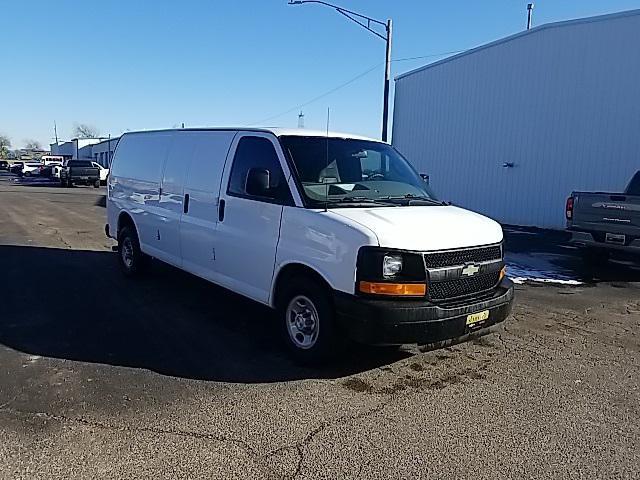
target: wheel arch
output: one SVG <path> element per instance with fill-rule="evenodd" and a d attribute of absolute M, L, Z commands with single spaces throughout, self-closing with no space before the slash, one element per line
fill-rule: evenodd
<path fill-rule="evenodd" d="M 272 308 L 277 308 L 279 303 L 283 288 L 287 281 L 298 275 L 310 277 L 323 285 L 330 290 L 334 289 L 330 282 L 325 275 L 321 273 L 316 269 L 309 265 L 301 262 L 289 262 L 281 266 L 274 276 L 274 280 L 272 283 L 272 289 L 269 303 Z"/>
<path fill-rule="evenodd" d="M 119 236 L 119 231 L 126 226 L 130 226 L 134 229 L 140 241 L 140 235 L 134 220 L 130 213 L 124 210 L 119 213 L 117 223 L 116 240 Z"/>

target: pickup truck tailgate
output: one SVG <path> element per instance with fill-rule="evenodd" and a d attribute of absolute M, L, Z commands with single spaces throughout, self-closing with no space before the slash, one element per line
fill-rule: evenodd
<path fill-rule="evenodd" d="M 93 167 L 84 167 L 74 166 L 70 168 L 70 177 L 85 177 L 94 178 L 99 177 L 99 172 L 97 168 Z"/>
<path fill-rule="evenodd" d="M 640 196 L 633 195 L 602 193 L 574 192 L 574 205 L 572 223 L 574 229 L 601 231 L 615 234 L 640 235 Z"/>

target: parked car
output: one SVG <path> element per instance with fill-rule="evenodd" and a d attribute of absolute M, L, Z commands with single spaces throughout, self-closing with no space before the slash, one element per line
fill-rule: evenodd
<path fill-rule="evenodd" d="M 8 171 L 10 167 L 9 164 L 9 162 L 5 160 L 0 160 L 0 170 L 6 170 Z"/>
<path fill-rule="evenodd" d="M 63 164 L 64 162 L 64 158 L 63 156 L 55 155 L 44 155 L 41 159 L 41 160 L 44 165 Z"/>
<path fill-rule="evenodd" d="M 65 166 L 63 166 L 60 172 L 60 182 L 62 187 L 70 187 L 76 184 L 92 185 L 96 188 L 99 188 L 100 182 L 99 170 L 88 160 L 69 160 Z"/>
<path fill-rule="evenodd" d="M 106 235 L 118 239 L 118 260 L 124 274 L 131 277 L 141 272 L 149 255 L 276 309 L 286 344 L 295 357 L 305 362 L 321 362 L 336 354 L 348 339 L 370 344 L 438 344 L 465 339 L 490 332 L 490 327 L 505 320 L 510 311 L 514 295 L 513 283 L 505 276 L 502 229 L 498 223 L 480 215 L 439 201 L 413 167 L 390 145 L 362 137 L 297 130 L 267 129 L 243 130 L 209 129 L 125 133 L 120 140 L 108 179 Z"/>
<path fill-rule="evenodd" d="M 59 162 L 55 162 L 51 161 L 49 163 L 41 166 L 40 169 L 40 176 L 49 178 L 53 177 L 53 173 L 54 167 L 63 165 Z"/>
<path fill-rule="evenodd" d="M 10 167 L 10 173 L 20 174 L 22 172 L 23 164 L 24 166 L 23 162 L 14 162 Z"/>
<path fill-rule="evenodd" d="M 61 163 L 60 165 L 56 165 L 52 166 L 51 173 L 51 178 L 54 179 L 60 179 L 60 173 L 63 167 L 63 166 Z"/>
<path fill-rule="evenodd" d="M 566 203 L 566 211 L 567 227 L 571 234 L 571 243 L 582 248 L 588 260 L 605 261 L 608 257 L 610 252 L 615 251 L 636 254 L 640 254 L 640 170 L 633 175 L 623 193 L 589 192 L 573 191 Z"/>
<path fill-rule="evenodd" d="M 92 162 L 93 165 L 99 169 L 99 171 L 100 181 L 102 185 L 106 185 L 107 178 L 109 173 L 109 169 L 104 167 L 96 162 Z"/>
<path fill-rule="evenodd" d="M 25 162 L 22 167 L 21 174 L 26 177 L 35 176 L 39 175 L 40 173 L 40 167 L 43 165 L 39 162 Z"/>

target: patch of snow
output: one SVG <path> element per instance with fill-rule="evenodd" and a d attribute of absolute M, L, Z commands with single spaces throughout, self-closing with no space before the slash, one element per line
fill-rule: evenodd
<path fill-rule="evenodd" d="M 514 283 L 521 284 L 528 282 L 535 282 L 565 285 L 582 285 L 583 283 L 564 272 L 552 262 L 558 256 L 551 254 L 545 254 L 539 253 L 531 254 L 521 254 L 507 253 L 506 257 L 507 271 L 508 276 Z"/>
<path fill-rule="evenodd" d="M 512 281 L 517 284 L 523 284 L 527 282 L 534 282 L 547 283 L 576 286 L 584 283 L 576 280 L 568 280 L 548 278 L 526 277 L 514 277 L 508 276 Z"/>

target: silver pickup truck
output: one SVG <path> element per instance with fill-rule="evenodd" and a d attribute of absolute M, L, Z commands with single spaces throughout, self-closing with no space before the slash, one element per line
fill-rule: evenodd
<path fill-rule="evenodd" d="M 571 243 L 583 248 L 588 257 L 605 261 L 611 251 L 617 251 L 640 254 L 640 170 L 634 175 L 623 193 L 589 192 L 583 192 L 573 191 L 566 203 L 566 210 L 567 228 L 572 233 Z"/>

